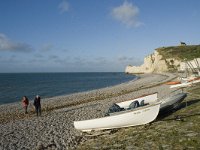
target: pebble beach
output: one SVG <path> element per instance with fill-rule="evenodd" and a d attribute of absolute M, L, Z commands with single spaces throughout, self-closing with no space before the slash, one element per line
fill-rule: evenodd
<path fill-rule="evenodd" d="M 0 105 L 0 149 L 4 150 L 11 149 L 55 149 L 59 150 L 66 149 L 75 149 L 82 141 L 86 140 L 80 131 L 75 130 L 73 125 L 73 121 L 97 118 L 99 117 L 103 117 L 110 106 L 114 103 L 123 101 L 141 96 L 147 94 L 158 92 L 158 97 L 162 98 L 172 93 L 174 89 L 170 89 L 168 85 L 162 84 L 172 80 L 178 77 L 174 74 L 167 73 L 165 74 L 151 74 L 139 75 L 138 79 L 134 81 L 131 81 L 114 86 L 91 91 L 78 93 L 64 96 L 59 96 L 51 98 L 46 99 L 42 99 L 42 116 L 37 117 L 33 109 L 32 100 L 30 103 L 28 110 L 28 114 L 23 114 L 23 109 L 20 102 L 8 104 Z"/>

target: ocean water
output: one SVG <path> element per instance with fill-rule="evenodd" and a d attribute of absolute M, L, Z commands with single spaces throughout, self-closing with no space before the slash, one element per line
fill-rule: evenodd
<path fill-rule="evenodd" d="M 55 96 L 64 95 L 80 92 L 92 90 L 101 88 L 115 85 L 132 80 L 136 79 L 136 76 L 130 75 L 123 73 L 115 73 L 109 72 L 111 73 L 0 73 L 0 104 L 10 103 L 22 100 L 20 99 L 25 95 L 32 101 L 37 94 L 41 96 L 41 98 L 46 98 Z"/>

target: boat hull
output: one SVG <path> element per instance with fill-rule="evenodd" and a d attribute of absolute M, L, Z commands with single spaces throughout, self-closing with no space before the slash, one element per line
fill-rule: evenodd
<path fill-rule="evenodd" d="M 168 112 L 172 110 L 173 109 L 177 108 L 182 101 L 187 97 L 187 94 L 185 93 L 180 93 L 175 95 L 162 100 L 161 100 L 162 102 L 160 108 L 160 112 L 158 113 L 162 114 L 166 112 Z"/>
<path fill-rule="evenodd" d="M 156 97 L 158 97 L 158 93 L 155 93 L 151 94 L 140 97 L 130 100 L 129 100 L 122 102 L 116 104 L 122 108 L 126 109 L 130 107 L 129 106 L 132 102 L 137 101 L 138 101 L 140 104 L 143 99 L 145 103 L 148 104 L 152 104 L 158 102 L 158 98 Z"/>
<path fill-rule="evenodd" d="M 182 83 L 179 81 L 173 81 L 165 83 L 167 85 L 174 85 Z"/>
<path fill-rule="evenodd" d="M 122 108 L 128 108 L 128 107 L 132 102 L 138 100 L 136 101 L 140 102 L 144 99 L 146 103 L 150 104 L 145 106 L 129 110 L 113 113 L 112 112 L 110 116 L 99 118 L 89 120 L 77 121 L 74 122 L 74 127 L 78 130 L 82 130 L 80 131 L 87 132 L 93 130 L 100 130 L 117 128 L 133 126 L 142 125 L 151 122 L 156 119 L 157 115 L 170 110 L 176 108 L 180 102 L 182 102 L 187 95 L 186 93 L 180 93 L 161 100 L 158 103 L 157 94 L 158 93 L 153 93 L 155 94 L 152 94 L 141 97 L 131 100 L 125 101 L 120 103 L 116 103 Z"/>
<path fill-rule="evenodd" d="M 161 101 L 160 112 L 169 111 L 172 109 L 174 109 L 178 104 L 182 102 L 187 95 L 186 93 L 179 93 L 172 96 L 168 96 L 170 97 L 163 99 L 159 99 L 160 103 Z M 158 102 L 157 93 L 153 93 L 155 94 L 145 95 L 147 96 L 137 98 L 133 100 L 123 101 L 125 102 L 117 103 L 117 105 L 118 105 L 122 108 L 123 108 L 127 109 L 132 102 L 137 100 L 139 103 L 143 100 L 146 102 L 144 103 L 148 103 L 150 104 Z"/>
<path fill-rule="evenodd" d="M 81 121 L 75 121 L 74 123 L 74 127 L 79 130 L 87 132 L 93 130 L 98 130 L 109 129 L 125 127 L 141 125 L 146 124 L 153 121 L 157 116 L 159 112 L 160 107 L 160 103 L 156 103 L 156 104 L 146 106 L 138 108 L 131 110 L 125 111 L 122 113 L 116 113 L 116 115 L 109 116 L 101 118 L 94 119 Z"/>
<path fill-rule="evenodd" d="M 187 87 L 192 85 L 193 84 L 199 83 L 200 81 L 199 77 L 198 79 L 197 79 L 190 81 L 179 84 L 169 86 L 171 87 L 169 88 L 174 88 L 183 87 Z"/>

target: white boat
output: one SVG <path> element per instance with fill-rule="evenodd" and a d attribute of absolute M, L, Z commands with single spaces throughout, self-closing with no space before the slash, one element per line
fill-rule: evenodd
<path fill-rule="evenodd" d="M 130 107 L 128 106 L 134 101 L 138 101 L 139 103 L 140 104 L 143 99 L 146 105 L 147 104 L 152 104 L 158 102 L 158 93 L 152 93 L 154 94 L 144 95 L 142 96 L 131 100 L 123 101 L 125 102 L 115 103 L 122 108 L 126 109 Z"/>
<path fill-rule="evenodd" d="M 130 100 L 127 102 L 123 102 L 120 104 L 121 106 L 126 104 L 137 100 L 139 101 L 143 99 L 144 101 L 144 99 L 148 101 L 150 105 L 145 105 L 147 106 L 140 107 L 133 109 L 123 111 L 114 113 L 112 113 L 112 115 L 100 118 L 93 119 L 80 121 L 74 121 L 74 127 L 78 130 L 80 130 L 86 132 L 93 130 L 99 130 L 108 129 L 125 127 L 141 125 L 146 124 L 153 121 L 157 116 L 159 112 L 160 106 L 160 102 L 157 102 L 156 94 L 151 94 L 153 95 L 149 95 L 132 100 Z M 155 99 L 156 100 L 151 100 L 151 98 Z M 155 103 L 152 102 L 155 101 Z"/>
<path fill-rule="evenodd" d="M 179 80 L 185 82 L 183 81 L 188 82 L 194 80 L 198 78 L 196 75 L 192 75 L 188 77 L 179 77 Z"/>
<path fill-rule="evenodd" d="M 187 87 L 200 82 L 200 81 L 199 77 L 198 79 L 186 82 L 174 85 L 171 85 L 170 88 L 184 87 Z"/>
<path fill-rule="evenodd" d="M 180 87 L 184 88 L 182 87 L 187 87 L 192 85 L 192 82 L 186 82 L 178 84 L 174 85 L 171 85 L 170 88 L 182 88 Z"/>
<path fill-rule="evenodd" d="M 182 93 L 176 94 L 172 96 L 158 100 L 157 95 L 158 97 L 158 93 L 154 93 L 152 94 L 151 94 L 134 99 L 118 103 L 116 104 L 121 107 L 119 108 L 123 108 L 127 111 L 122 111 L 118 112 L 110 113 L 110 116 L 108 116 L 100 118 L 93 119 L 80 121 L 74 121 L 74 127 L 78 130 L 80 130 L 86 132 L 93 130 L 99 130 L 117 128 L 133 126 L 141 125 L 146 124 L 155 120 L 160 111 L 162 112 L 166 110 L 170 110 L 176 107 L 187 95 L 188 94 Z M 127 110 L 132 102 L 137 101 L 140 103 L 144 100 L 144 104 L 149 104 L 133 109 Z"/>
<path fill-rule="evenodd" d="M 117 105 L 118 105 L 122 108 L 123 108 L 127 109 L 132 102 L 137 100 L 140 104 L 143 99 L 145 103 L 146 104 L 152 104 L 160 101 L 161 102 L 160 109 L 161 112 L 166 111 L 171 111 L 169 110 L 173 109 L 186 98 L 187 94 L 185 93 L 181 93 L 175 94 L 168 96 L 165 98 L 158 99 L 158 93 L 153 93 L 155 94 L 151 94 L 144 97 L 137 98 L 133 100 L 123 101 L 125 102 L 117 103 Z"/>

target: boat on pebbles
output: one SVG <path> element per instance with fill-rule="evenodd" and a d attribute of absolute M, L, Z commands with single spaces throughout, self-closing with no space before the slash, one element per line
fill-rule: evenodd
<path fill-rule="evenodd" d="M 142 96 L 138 98 L 118 103 L 114 104 L 114 107 L 111 107 L 108 112 L 107 114 L 108 115 L 101 118 L 89 119 L 91 120 L 74 121 L 74 127 L 78 130 L 85 132 L 89 132 L 95 130 L 100 130 L 118 128 L 134 126 L 143 125 L 151 122 L 155 120 L 158 115 L 160 111 L 162 111 L 166 109 L 173 109 L 175 104 L 179 103 L 186 97 L 186 93 L 180 93 L 177 95 L 159 100 L 156 92 L 148 95 Z"/>
<path fill-rule="evenodd" d="M 195 78 L 195 79 L 187 81 L 185 81 L 181 83 L 169 86 L 171 87 L 169 88 L 182 88 L 190 86 L 194 85 L 192 84 L 200 83 L 200 78 Z"/>

